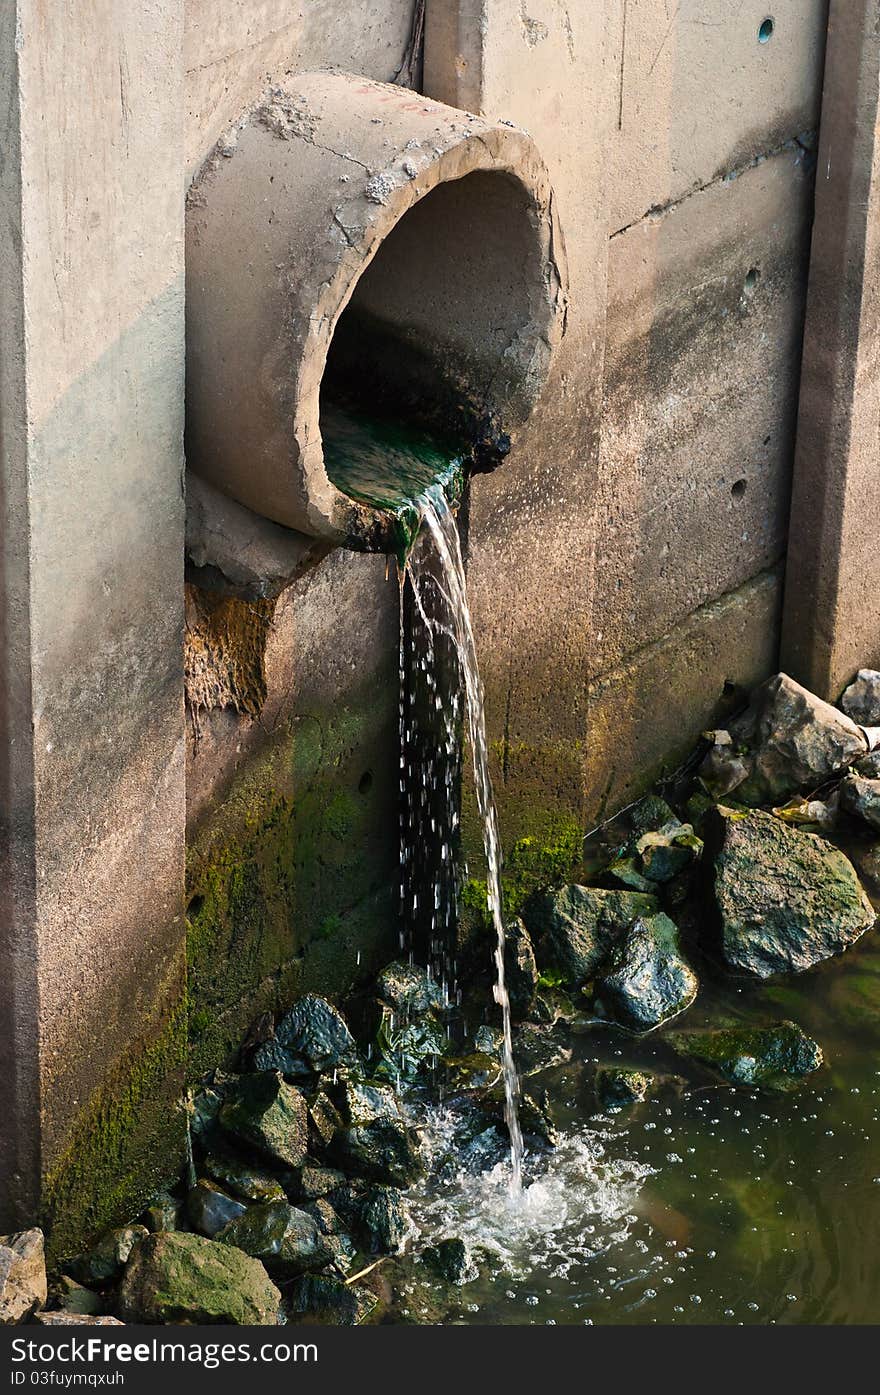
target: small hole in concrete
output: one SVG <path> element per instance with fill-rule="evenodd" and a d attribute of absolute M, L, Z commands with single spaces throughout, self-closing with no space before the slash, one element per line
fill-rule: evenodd
<path fill-rule="evenodd" d="M 723 684 L 722 693 L 722 697 L 727 698 L 733 697 L 736 692 L 736 684 L 731 680 L 725 679 Z"/>
<path fill-rule="evenodd" d="M 743 290 L 743 295 L 751 295 L 757 286 L 760 279 L 760 270 L 754 266 L 747 273 L 744 279 Z"/>
<path fill-rule="evenodd" d="M 186 912 L 188 918 L 192 918 L 198 915 L 204 904 L 204 895 L 196 894 L 189 901 Z"/>
<path fill-rule="evenodd" d="M 763 445 L 766 447 L 770 445 L 772 437 L 769 435 L 763 439 Z"/>
<path fill-rule="evenodd" d="M 772 17 L 768 17 L 760 24 L 758 31 L 758 42 L 765 45 L 771 38 L 774 32 L 775 27 L 775 23 Z"/>
<path fill-rule="evenodd" d="M 366 794 L 371 788 L 373 781 L 373 776 L 371 771 L 367 770 L 362 775 L 358 784 L 358 789 L 361 794 Z"/>
<path fill-rule="evenodd" d="M 731 486 L 731 495 L 736 500 L 742 499 L 746 492 L 748 482 L 744 479 L 739 479 Z"/>

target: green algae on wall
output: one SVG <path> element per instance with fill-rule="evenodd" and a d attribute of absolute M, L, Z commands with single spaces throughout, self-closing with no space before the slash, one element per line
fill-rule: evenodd
<path fill-rule="evenodd" d="M 146 1033 L 137 1047 L 131 1047 L 78 1120 L 63 1153 L 45 1172 L 41 1223 L 47 1232 L 49 1257 L 57 1259 L 79 1251 L 85 1241 L 110 1226 L 137 1217 L 158 1189 L 178 1174 L 184 1157 L 186 1128 L 182 1097 L 187 1045 L 186 1000 L 180 996 L 162 1022 Z M 172 991 L 183 983 L 180 974 Z"/>
<path fill-rule="evenodd" d="M 396 937 L 395 867 L 396 847 L 395 763 L 384 756 L 396 740 L 396 704 L 377 702 L 375 691 L 342 704 L 333 712 L 294 717 L 275 732 L 191 835 L 187 871 L 187 950 L 190 1014 L 190 1078 L 224 1058 L 259 1013 L 283 1008 L 304 991 L 317 991 L 336 999 L 392 955 Z M 375 779 L 365 767 L 371 755 L 381 754 L 384 768 Z"/>

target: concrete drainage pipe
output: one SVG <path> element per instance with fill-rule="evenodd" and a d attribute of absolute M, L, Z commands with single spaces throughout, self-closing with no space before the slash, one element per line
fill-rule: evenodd
<path fill-rule="evenodd" d="M 296 75 L 274 90 L 215 149 L 190 193 L 187 218 L 187 448 L 189 467 L 216 488 L 264 518 L 332 543 L 383 549 L 388 519 L 343 494 L 328 476 L 321 447 L 321 396 L 334 371 L 381 377 L 402 402 L 417 400 L 425 411 L 497 412 L 507 431 L 524 421 L 538 396 L 563 329 L 566 299 L 564 254 L 545 168 L 530 138 L 518 129 L 468 114 L 403 89 L 346 74 L 319 72 Z"/>

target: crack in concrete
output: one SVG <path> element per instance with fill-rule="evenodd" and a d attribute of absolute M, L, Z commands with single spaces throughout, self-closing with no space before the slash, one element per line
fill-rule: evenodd
<path fill-rule="evenodd" d="M 734 180 L 750 170 L 758 167 L 768 160 L 795 148 L 808 153 L 810 147 L 807 142 L 813 132 L 801 132 L 764 151 L 759 151 L 747 160 L 704 183 L 696 185 L 684 193 L 661 204 L 653 205 L 638 217 L 609 234 L 609 240 L 621 236 L 644 222 L 657 220 L 674 211 L 690 199 L 702 193 Z"/>

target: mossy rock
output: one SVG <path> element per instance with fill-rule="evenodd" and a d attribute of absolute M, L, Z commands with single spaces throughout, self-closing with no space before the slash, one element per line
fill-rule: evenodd
<path fill-rule="evenodd" d="M 299 1279 L 292 1285 L 288 1300 L 288 1311 L 291 1318 L 301 1324 L 353 1326 L 363 1323 L 375 1310 L 379 1301 L 376 1295 L 363 1285 L 353 1285 L 331 1276 L 311 1275 Z"/>
<path fill-rule="evenodd" d="M 357 1068 L 359 1064 L 354 1040 L 340 1012 L 326 1000 L 314 994 L 306 994 L 278 1021 L 273 1038 L 259 1047 L 254 1056 L 253 1065 L 257 1071 L 278 1070 L 291 1079 L 309 1081 L 317 1075 L 344 1067 Z"/>
<path fill-rule="evenodd" d="M 281 1296 L 261 1263 L 237 1249 L 193 1234 L 161 1233 L 141 1240 L 132 1252 L 119 1291 L 119 1314 L 126 1322 L 154 1324 L 197 1324 L 274 1325 L 278 1319 Z"/>
<path fill-rule="evenodd" d="M 794 1022 L 785 1021 L 771 1026 L 759 1027 L 730 1027 L 704 1031 L 694 1031 L 670 1034 L 665 1040 L 679 1054 L 710 1068 L 732 1084 L 754 1085 L 783 1090 L 788 1089 L 821 1066 L 824 1058 L 821 1047 Z"/>
<path fill-rule="evenodd" d="M 599 1067 L 596 1072 L 594 1083 L 594 1091 L 597 1104 L 604 1110 L 618 1111 L 635 1105 L 643 1101 L 656 1080 L 652 1072 L 613 1067 Z"/>
<path fill-rule="evenodd" d="M 789 826 L 769 814 L 757 810 L 744 816 L 719 808 L 710 835 L 718 850 L 715 860 L 714 887 L 720 925 L 720 951 L 727 966 L 736 972 L 759 977 L 802 971 L 846 949 L 875 923 L 876 915 L 846 854 L 816 835 Z"/>
<path fill-rule="evenodd" d="M 218 1118 L 222 1128 L 236 1139 L 255 1148 L 267 1158 L 296 1167 L 302 1163 L 308 1151 L 308 1111 L 305 1098 L 295 1086 L 287 1084 L 278 1072 L 260 1072 L 241 1076 L 228 1087 Z"/>
<path fill-rule="evenodd" d="M 677 925 L 666 915 L 660 913 L 639 919 L 625 932 L 624 940 L 614 953 L 611 972 L 597 985 L 597 999 L 616 1021 L 629 1030 L 640 1033 L 650 1031 L 685 1010 L 696 998 L 699 985 L 697 977 L 682 956 Z"/>
<path fill-rule="evenodd" d="M 219 1243 L 235 1247 L 261 1262 L 273 1277 L 284 1280 L 324 1268 L 332 1261 L 332 1255 L 313 1217 L 286 1202 L 272 1201 L 251 1206 L 240 1216 L 232 1220 L 215 1236 Z"/>
<path fill-rule="evenodd" d="M 538 958 L 542 969 L 549 965 L 557 968 L 569 986 L 580 986 L 592 978 L 605 967 L 624 930 L 639 916 L 651 916 L 660 910 L 659 901 L 653 896 L 635 892 L 571 885 L 555 891 L 542 893 L 532 898 L 522 913 L 526 926 L 534 938 L 542 937 Z"/>

